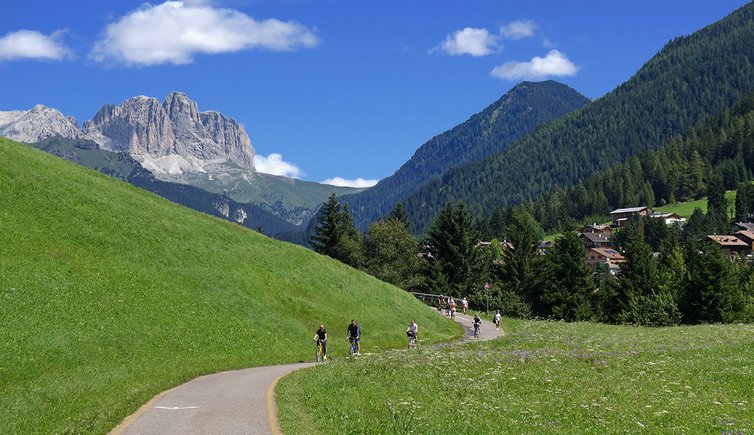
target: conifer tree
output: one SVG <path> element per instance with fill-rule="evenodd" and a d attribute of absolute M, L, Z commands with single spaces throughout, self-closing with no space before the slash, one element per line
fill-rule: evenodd
<path fill-rule="evenodd" d="M 645 291 L 651 291 L 655 285 L 656 269 L 651 253 L 650 246 L 644 242 L 642 222 L 637 220 L 621 228 L 617 237 L 623 250 L 626 261 L 621 264 L 620 280 L 621 286 L 621 302 L 624 309 L 633 301 L 638 299 Z"/>
<path fill-rule="evenodd" d="M 396 206 L 387 217 L 388 220 L 394 220 L 400 223 L 410 230 L 410 222 L 409 217 L 405 208 L 400 202 Z"/>
<path fill-rule="evenodd" d="M 735 268 L 735 263 L 724 257 L 722 253 L 718 247 L 709 242 L 689 243 L 685 252 L 688 274 L 680 306 L 686 323 L 706 323 L 729 322 L 737 320 L 745 305 L 745 300 Z"/>
<path fill-rule="evenodd" d="M 363 246 L 360 232 L 355 228 L 348 206 L 342 207 L 333 192 L 324 205 L 319 221 L 310 240 L 312 246 L 316 252 L 326 255 L 357 268 L 361 266 L 363 259 Z"/>
<path fill-rule="evenodd" d="M 740 183 L 737 188 L 735 205 L 736 215 L 736 220 L 744 222 L 750 222 L 754 216 L 754 184 L 748 183 Z"/>
<path fill-rule="evenodd" d="M 548 279 L 543 291 L 542 300 L 546 315 L 569 321 L 576 321 L 589 320 L 593 315 L 591 300 L 594 291 L 593 272 L 585 263 L 586 249 L 584 244 L 575 231 L 567 231 L 564 235 L 557 239 L 546 256 Z"/>
<path fill-rule="evenodd" d="M 728 232 L 728 204 L 725 195 L 725 189 L 721 175 L 715 172 L 711 177 L 707 187 L 708 201 L 708 207 L 707 214 L 708 220 L 714 233 L 720 234 L 724 234 Z"/>
<path fill-rule="evenodd" d="M 432 286 L 438 286 L 447 285 L 447 293 L 453 296 L 466 296 L 472 288 L 478 286 L 481 277 L 477 274 L 479 252 L 475 246 L 478 241 L 475 227 L 472 218 L 462 203 L 450 203 L 442 210 L 425 236 L 426 251 L 429 255 L 428 260 L 432 263 L 427 285 Z"/>
<path fill-rule="evenodd" d="M 543 231 L 539 225 L 528 212 L 521 208 L 517 208 L 513 213 L 511 222 L 506 231 L 507 243 L 503 252 L 502 279 L 506 289 L 518 295 L 531 307 L 534 313 L 538 315 L 546 310 L 541 299 L 542 271 L 541 266 L 542 260 L 538 253 L 539 244 L 543 236 Z"/>
<path fill-rule="evenodd" d="M 312 236 L 310 242 L 315 252 L 335 258 L 336 256 L 336 251 L 339 240 L 341 206 L 334 193 L 329 196 L 323 207 L 318 223 L 315 228 Z"/>

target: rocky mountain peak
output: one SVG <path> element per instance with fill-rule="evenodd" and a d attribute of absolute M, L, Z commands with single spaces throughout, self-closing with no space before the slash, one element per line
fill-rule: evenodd
<path fill-rule="evenodd" d="M 21 142 L 34 143 L 56 135 L 64 137 L 81 138 L 81 133 L 74 117 L 68 117 L 56 109 L 37 104 L 32 109 L 25 111 L 0 112 L 0 136 Z"/>
<path fill-rule="evenodd" d="M 168 177 L 178 176 L 186 172 L 206 172 L 208 166 L 230 162 L 247 170 L 254 170 L 254 152 L 246 131 L 234 120 L 218 112 L 200 113 L 196 102 L 181 92 L 170 92 L 161 104 L 156 98 L 141 96 L 130 98 L 117 106 L 104 105 L 93 119 L 84 124 L 84 134 L 86 138 L 96 141 L 105 149 L 129 153 L 145 167 L 157 175 Z"/>
<path fill-rule="evenodd" d="M 186 94 L 179 92 L 173 91 L 164 100 L 163 106 L 172 121 L 184 118 L 200 123 L 199 114 L 197 103 L 189 99 Z"/>
<path fill-rule="evenodd" d="M 34 143 L 55 135 L 70 138 L 84 138 L 94 141 L 103 149 L 115 152 L 126 152 L 156 175 L 165 178 L 173 178 L 188 172 L 213 172 L 212 166 L 228 164 L 243 171 L 254 171 L 254 151 L 247 133 L 238 122 L 218 112 L 199 112 L 197 103 L 181 92 L 170 92 L 162 102 L 149 96 L 137 96 L 127 99 L 118 105 L 104 104 L 91 120 L 85 122 L 80 130 L 74 118 L 67 117 L 60 112 L 40 104 L 27 111 L 0 112 L 0 136 L 23 142 Z"/>

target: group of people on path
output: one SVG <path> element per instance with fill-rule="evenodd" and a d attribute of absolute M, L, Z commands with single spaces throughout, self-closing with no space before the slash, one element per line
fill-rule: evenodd
<path fill-rule="evenodd" d="M 361 330 L 360 325 L 353 318 L 347 328 L 346 338 L 351 342 L 352 352 L 359 356 L 361 349 L 360 344 Z M 323 361 L 327 361 L 327 343 L 328 337 L 325 325 L 321 323 L 313 338 L 317 345 L 322 345 L 323 353 Z M 411 320 L 406 331 L 409 343 L 409 348 L 415 347 L 418 339 L 419 329 L 417 323 L 413 320 Z M 475 314 L 473 321 L 474 331 L 474 337 L 477 338 L 481 335 L 481 327 L 482 321 L 478 314 Z M 455 318 L 456 304 L 454 298 L 447 298 L 448 314 L 451 318 Z M 493 318 L 496 329 L 500 329 L 500 324 L 502 317 L 498 309 Z M 438 300 L 438 311 L 442 311 L 445 298 L 441 296 Z M 468 307 L 468 303 L 465 297 L 461 302 L 464 314 L 466 314 Z"/>
<path fill-rule="evenodd" d="M 437 299 L 437 310 L 441 312 L 445 311 L 446 315 L 454 319 L 457 308 L 457 304 L 455 300 L 452 296 L 446 298 L 446 297 L 441 295 Z M 464 297 L 461 301 L 461 308 L 466 315 L 468 308 L 468 300 Z"/>
<path fill-rule="evenodd" d="M 360 356 L 360 340 L 361 332 L 360 325 L 353 318 L 347 328 L 346 339 L 350 341 L 355 354 Z M 321 324 L 315 334 L 313 339 L 317 343 L 318 347 L 321 344 L 323 352 L 323 361 L 327 361 L 327 345 L 328 335 L 324 324 Z"/>

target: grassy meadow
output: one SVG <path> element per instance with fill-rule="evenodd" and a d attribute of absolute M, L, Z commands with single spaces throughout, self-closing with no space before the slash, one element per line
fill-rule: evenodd
<path fill-rule="evenodd" d="M 29 147 L 0 139 L 0 384 L 0 433 L 105 433 L 157 393 L 203 374 L 238 368 L 314 359 L 313 333 L 321 321 L 335 337 L 343 335 L 351 317 L 361 320 L 365 351 L 404 347 L 404 327 L 412 317 L 427 326 L 430 341 L 446 341 L 462 334 L 459 327 L 400 290 L 307 249 L 267 238 L 237 225 L 178 206 L 149 193 Z M 334 361 L 347 354 L 347 340 L 332 340 L 329 353 Z"/>
<path fill-rule="evenodd" d="M 293 373 L 282 379 L 277 388 L 282 428 L 286 433 L 500 433 L 694 433 L 741 434 L 754 433 L 754 325 L 710 325 L 667 328 L 648 328 L 581 323 L 505 320 L 506 337 L 499 340 L 415 351 L 394 351 L 355 360 L 348 360 Z"/>
<path fill-rule="evenodd" d="M 688 218 L 692 215 L 696 208 L 700 208 L 705 214 L 707 210 L 707 198 L 704 197 L 698 200 L 678 203 L 666 205 L 661 207 L 653 208 L 657 212 L 670 212 L 675 213 L 682 217 Z M 736 190 L 726 191 L 725 197 L 730 207 L 734 207 L 735 204 Z M 733 217 L 734 213 L 730 215 Z"/>

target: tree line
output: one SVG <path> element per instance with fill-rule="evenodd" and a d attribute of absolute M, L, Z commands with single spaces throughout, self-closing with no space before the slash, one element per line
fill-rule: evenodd
<path fill-rule="evenodd" d="M 632 221 L 615 233 L 613 242 L 626 258 L 616 277 L 608 268 L 591 269 L 585 262 L 587 247 L 574 228 L 567 229 L 545 253 L 540 245 L 544 232 L 538 221 L 523 207 L 512 208 L 509 221 L 501 238 L 481 245 L 479 224 L 462 203 L 450 203 L 439 214 L 420 242 L 411 235 L 404 207 L 400 205 L 383 219 L 371 225 L 363 235 L 353 225 L 348 207 L 340 204 L 334 195 L 329 198 L 311 243 L 316 251 L 335 258 L 404 289 L 468 298 L 473 307 L 481 309 L 487 306 L 500 310 L 505 315 L 524 318 L 546 318 L 570 321 L 590 321 L 658 326 L 715 322 L 754 322 L 754 265 L 742 259 L 730 260 L 706 236 L 720 225 L 721 214 L 727 210 L 723 183 L 719 182 L 716 193 L 711 192 L 707 214 L 697 209 L 684 227 L 666 225 L 659 220 L 646 218 Z"/>

